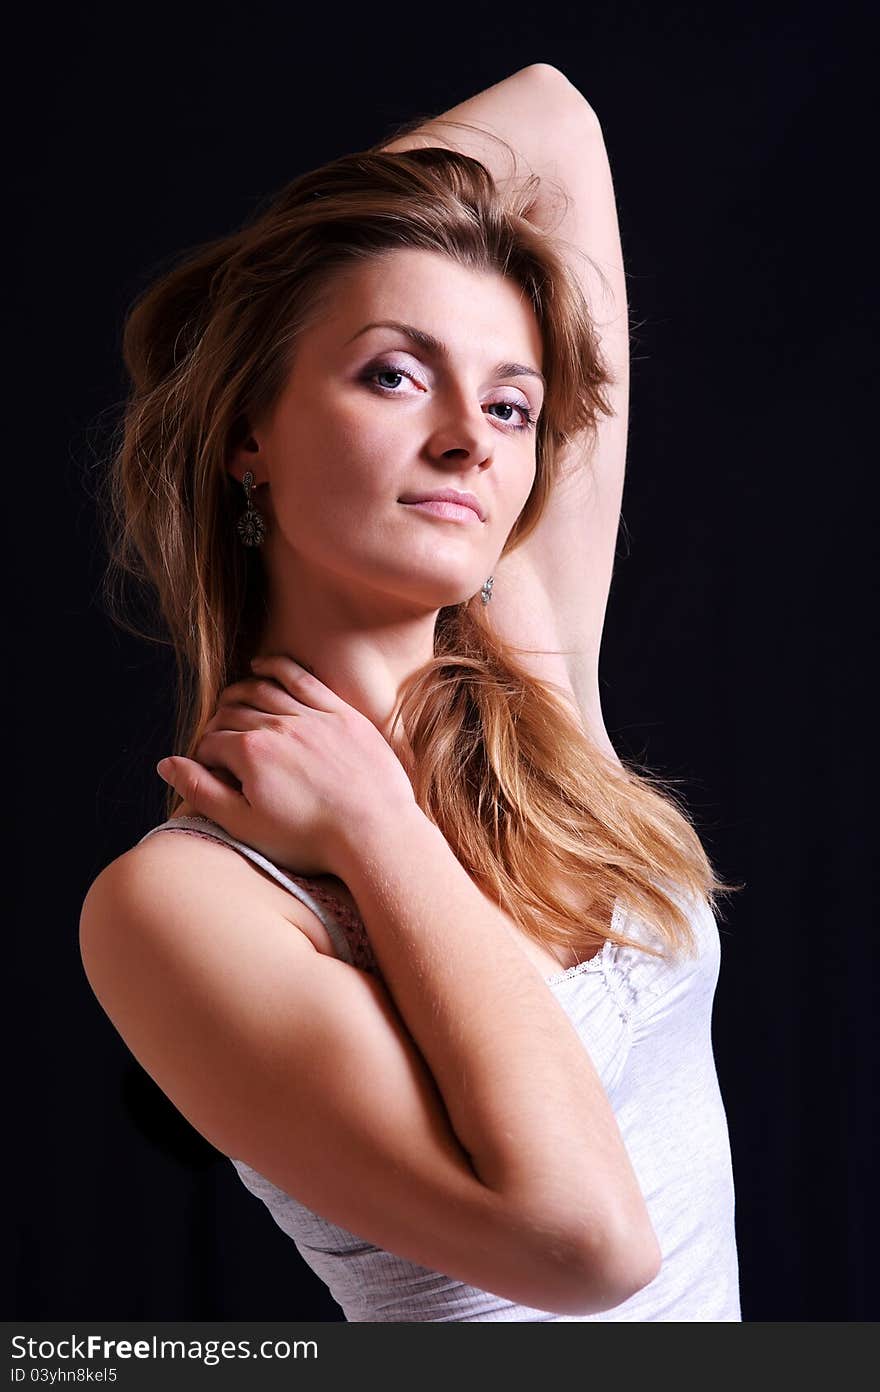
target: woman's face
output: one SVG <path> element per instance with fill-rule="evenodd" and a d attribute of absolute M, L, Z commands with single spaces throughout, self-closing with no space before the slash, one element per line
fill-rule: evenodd
<path fill-rule="evenodd" d="M 270 519 L 267 559 L 277 577 L 300 572 L 334 587 L 423 610 L 461 602 L 475 596 L 494 566 L 532 488 L 536 469 L 534 420 L 543 403 L 541 334 L 534 313 L 517 285 L 499 275 L 466 269 L 439 253 L 401 248 L 339 274 L 322 316 L 301 337 L 287 384 L 266 428 L 254 430 L 264 465 L 243 463 L 269 484 L 269 507 L 261 489 L 254 500 Z M 401 498 L 446 487 L 475 494 L 486 520 L 451 521 L 402 502 Z M 444 345 L 433 348 L 395 327 L 366 327 L 382 319 L 408 325 Z"/>

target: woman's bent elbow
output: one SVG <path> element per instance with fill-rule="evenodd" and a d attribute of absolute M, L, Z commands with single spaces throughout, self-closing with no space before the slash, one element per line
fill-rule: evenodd
<path fill-rule="evenodd" d="M 658 1275 L 662 1266 L 662 1253 L 654 1232 L 650 1229 L 649 1234 L 636 1241 L 612 1241 L 592 1247 L 586 1258 L 584 1267 L 585 1299 L 591 1308 L 584 1308 L 583 1313 L 595 1313 L 615 1308 L 649 1285 Z"/>
<path fill-rule="evenodd" d="M 660 1272 L 662 1265 L 662 1253 L 652 1227 L 646 1236 L 642 1235 L 639 1240 L 597 1239 L 573 1245 L 574 1256 L 569 1266 L 571 1300 L 561 1313 L 589 1315 L 616 1308 L 652 1282 Z"/>

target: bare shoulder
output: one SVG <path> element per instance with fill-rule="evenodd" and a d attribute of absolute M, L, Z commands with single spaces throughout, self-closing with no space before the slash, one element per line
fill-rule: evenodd
<path fill-rule="evenodd" d="M 136 876 L 145 893 L 154 882 L 157 894 L 175 893 L 186 898 L 208 885 L 230 902 L 240 903 L 250 911 L 262 909 L 297 928 L 315 950 L 330 956 L 335 955 L 327 930 L 316 914 L 261 867 L 221 840 L 181 829 L 163 830 L 134 845 L 103 870 L 89 891 L 104 877 L 103 892 L 113 893 L 111 880 L 124 892 L 124 883 Z M 194 815 L 193 810 L 184 804 L 173 817 Z"/>

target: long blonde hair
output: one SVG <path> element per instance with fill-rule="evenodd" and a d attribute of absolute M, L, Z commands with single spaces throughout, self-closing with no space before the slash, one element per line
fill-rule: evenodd
<path fill-rule="evenodd" d="M 535 484 L 501 554 L 511 551 L 535 529 L 560 474 L 562 449 L 574 438 L 593 439 L 600 414 L 612 413 L 605 389 L 613 380 L 583 295 L 551 235 L 528 220 L 536 176 L 502 192 L 480 161 L 437 146 L 392 154 L 375 147 L 338 158 L 293 180 L 235 232 L 191 249 L 135 299 L 124 322 L 123 357 L 132 385 L 114 439 L 100 502 L 109 554 L 103 592 L 115 620 L 142 637 L 115 603 L 114 582 L 130 576 L 150 591 L 178 663 L 176 751 L 192 758 L 224 686 L 247 676 L 267 614 L 266 579 L 258 549 L 242 546 L 235 531 L 243 499 L 226 466 L 230 451 L 248 434 L 248 422 L 271 410 L 286 381 L 299 338 L 317 316 L 339 270 L 402 246 L 439 251 L 466 267 L 505 274 L 526 293 L 541 329 L 547 390 L 536 430 Z M 664 945 L 655 955 L 695 953 L 696 939 L 677 892 L 714 901 L 734 888 L 717 878 L 685 808 L 665 780 L 631 760 L 618 765 L 597 746 L 555 684 L 535 679 L 493 628 L 477 596 L 438 611 L 433 658 L 405 680 L 396 713 L 413 753 L 409 773 L 417 801 L 480 887 L 538 942 L 588 955 L 605 939 L 642 946 L 608 927 L 617 898 L 655 927 Z M 177 810 L 182 797 L 169 788 L 166 816 Z"/>

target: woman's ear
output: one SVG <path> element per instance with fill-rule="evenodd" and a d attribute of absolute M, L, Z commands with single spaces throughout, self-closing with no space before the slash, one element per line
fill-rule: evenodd
<path fill-rule="evenodd" d="M 246 418 L 240 417 L 231 428 L 226 455 L 228 472 L 241 486 L 248 469 L 254 476 L 254 487 L 258 488 L 268 481 L 265 463 L 265 452 Z"/>

